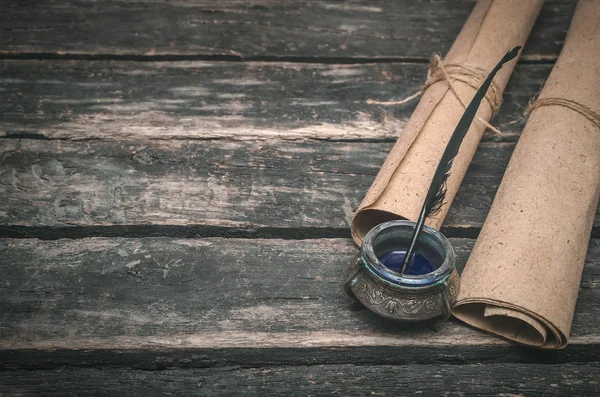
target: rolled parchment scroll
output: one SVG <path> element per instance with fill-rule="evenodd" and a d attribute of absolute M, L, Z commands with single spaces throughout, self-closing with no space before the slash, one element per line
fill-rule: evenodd
<path fill-rule="evenodd" d="M 354 241 L 360 245 L 365 234 L 376 225 L 392 219 L 417 219 L 433 175 L 448 141 L 465 109 L 453 92 L 438 68 L 430 72 L 430 77 L 420 101 L 353 218 L 351 228 Z M 453 82 L 454 88 L 464 103 L 468 103 L 488 73 L 509 49 L 525 43 L 544 0 L 479 0 L 444 61 L 445 69 Z M 485 125 L 476 119 L 469 130 L 453 163 L 451 174 L 447 182 L 446 203 L 438 214 L 427 221 L 428 226 L 439 228 L 455 195 L 485 130 Z M 480 119 L 489 120 L 500 104 L 502 93 L 516 62 L 514 61 L 505 65 L 496 78 L 477 114 Z"/>
<path fill-rule="evenodd" d="M 476 327 L 526 345 L 549 349 L 566 347 L 575 308 L 586 253 L 600 192 L 600 0 L 580 0 L 563 49 L 537 101 L 533 103 L 529 119 L 509 164 L 491 209 L 462 275 L 461 289 L 452 314 Z"/>

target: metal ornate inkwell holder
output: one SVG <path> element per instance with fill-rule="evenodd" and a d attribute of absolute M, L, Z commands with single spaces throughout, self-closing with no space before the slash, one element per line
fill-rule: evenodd
<path fill-rule="evenodd" d="M 384 317 L 405 322 L 436 322 L 450 318 L 450 308 L 456 299 L 459 289 L 459 277 L 455 267 L 455 255 L 449 241 L 439 232 L 429 227 L 424 227 L 413 262 L 417 266 L 423 263 L 430 264 L 433 271 L 422 274 L 409 274 L 418 272 L 422 269 L 402 274 L 391 265 L 385 266 L 379 258 L 385 258 L 387 253 L 398 253 L 405 252 L 411 240 L 416 224 L 409 221 L 395 220 L 380 224 L 370 230 L 364 239 L 358 259 L 351 266 L 344 286 L 347 293 L 355 298 L 370 310 Z"/>
<path fill-rule="evenodd" d="M 387 318 L 409 323 L 421 322 L 434 323 L 450 318 L 451 308 L 458 295 L 460 281 L 455 266 L 455 255 L 449 241 L 438 231 L 425 225 L 425 220 L 443 207 L 446 190 L 446 182 L 451 170 L 452 163 L 459 151 L 460 146 L 494 77 L 503 64 L 513 59 L 521 48 L 515 47 L 507 53 L 493 69 L 483 82 L 464 112 L 447 144 L 433 177 L 417 222 L 394 220 L 379 224 L 371 229 L 366 235 L 361 246 L 358 259 L 350 265 L 344 286 L 345 291 L 374 313 Z"/>

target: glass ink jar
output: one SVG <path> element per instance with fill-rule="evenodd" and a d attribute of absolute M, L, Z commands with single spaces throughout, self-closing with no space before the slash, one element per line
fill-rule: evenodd
<path fill-rule="evenodd" d="M 344 286 L 345 291 L 372 311 L 384 317 L 405 322 L 436 322 L 450 318 L 450 309 L 458 294 L 460 282 L 455 266 L 455 254 L 448 240 L 435 229 L 425 226 L 418 241 L 414 259 L 404 275 L 398 272 L 403 256 L 410 242 L 415 225 L 414 221 L 394 220 L 377 225 L 368 232 L 364 239 L 357 260 L 350 265 Z"/>

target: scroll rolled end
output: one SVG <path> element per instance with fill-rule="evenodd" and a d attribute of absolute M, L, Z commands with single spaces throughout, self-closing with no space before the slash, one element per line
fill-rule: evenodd
<path fill-rule="evenodd" d="M 496 302 L 492 303 L 486 300 L 470 299 L 468 300 L 460 300 L 454 305 L 452 313 L 458 319 L 476 328 L 526 346 L 544 349 L 563 349 L 567 344 L 567 338 L 562 332 L 543 319 L 535 317 L 525 310 L 505 306 Z"/>
<path fill-rule="evenodd" d="M 365 235 L 374 227 L 382 223 L 392 220 L 406 220 L 408 219 L 392 212 L 377 209 L 373 209 L 366 207 L 368 208 L 360 208 L 354 215 L 351 222 L 351 234 L 354 241 L 359 247 L 362 243 Z"/>

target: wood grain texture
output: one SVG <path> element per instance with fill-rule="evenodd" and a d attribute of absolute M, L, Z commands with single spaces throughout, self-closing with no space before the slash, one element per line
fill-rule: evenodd
<path fill-rule="evenodd" d="M 192 360 L 198 365 L 276 360 L 282 353 L 277 349 L 313 349 L 312 359 L 330 361 L 334 356 L 339 362 L 356 356 L 352 349 L 375 348 L 358 361 L 386 360 L 403 363 L 446 357 L 445 361 L 501 361 L 509 358 L 513 361 L 600 361 L 599 308 L 600 240 L 594 238 L 590 245 L 572 332 L 571 345 L 565 350 L 546 354 L 521 348 L 453 321 L 442 323 L 437 332 L 425 327 L 404 327 L 385 320 L 366 310 L 357 310 L 341 289 L 342 273 L 358 252 L 350 239 L 274 240 L 231 239 L 109 238 L 45 241 L 33 239 L 4 239 L 0 241 L 0 261 L 3 277 L 0 286 L 0 344 L 4 368 L 23 362 L 52 361 L 54 349 L 82 351 L 88 350 L 149 351 L 189 350 L 199 355 Z M 472 239 L 450 239 L 457 254 L 457 267 L 462 270 L 473 244 Z M 96 358 L 85 355 L 77 359 L 65 353 L 71 363 L 115 359 L 106 353 Z M 304 363 L 308 356 L 299 353 L 297 360 Z M 242 349 L 242 353 L 228 354 L 231 349 Z M 267 349 L 262 354 L 251 349 Z"/>
<path fill-rule="evenodd" d="M 205 368 L 191 369 L 171 369 L 153 372 L 125 369 L 79 369 L 69 368 L 47 371 L 12 371 L 0 372 L 0 394 L 25 396 L 51 395 L 70 396 L 123 396 L 203 395 L 208 396 L 309 396 L 313 395 L 392 396 L 428 395 L 493 397 L 504 396 L 591 396 L 600 394 L 600 389 L 597 376 L 600 369 L 597 363 L 583 365 L 495 364 L 482 366 L 478 365 L 443 365 L 438 364 L 397 366 L 382 365 L 372 366 L 339 365 L 291 366 L 271 366 L 258 368 L 231 367 L 216 369 Z"/>
<path fill-rule="evenodd" d="M 144 1 L 46 0 L 2 3 L 0 45 L 0 150 L 0 237 L 35 237 L 0 239 L 0 395 L 416 395 L 596 395 L 600 358 L 600 216 L 596 221 L 586 262 L 570 345 L 563 351 L 542 352 L 524 348 L 479 332 L 451 319 L 437 329 L 398 326 L 357 307 L 340 289 L 341 274 L 357 252 L 350 238 L 320 238 L 349 236 L 348 221 L 417 103 L 391 108 L 366 104 L 367 99 L 400 100 L 417 91 L 424 81 L 430 53 L 446 53 L 472 8 L 475 0 L 361 1 Z M 506 133 L 500 139 L 486 133 L 443 229 L 453 239 L 459 268 L 463 268 L 524 123 L 523 110 L 544 82 L 561 47 L 576 1 L 547 0 L 506 92 L 503 108 L 493 123 Z"/>
<path fill-rule="evenodd" d="M 4 100 L 0 102 L 0 136 L 22 136 L 58 139 L 246 139 L 391 140 L 397 137 L 419 100 L 414 100 L 402 106 L 389 107 L 367 104 L 368 98 L 383 101 L 402 99 L 418 91 L 426 79 L 428 65 L 409 63 L 346 65 L 332 65 L 253 62 L 249 63 L 213 62 L 150 62 L 30 61 L 0 61 L 0 92 Z M 503 109 L 492 122 L 506 133 L 502 140 L 515 140 L 524 125 L 523 113 L 530 99 L 538 92 L 550 71 L 550 65 L 518 65 L 505 93 Z M 488 131 L 486 139 L 497 139 Z"/>
<path fill-rule="evenodd" d="M 136 57 L 177 56 L 218 57 L 235 60 L 272 59 L 324 60 L 383 59 L 428 59 L 433 52 L 446 53 L 474 6 L 475 0 L 457 1 L 356 1 L 342 4 L 334 1 L 285 1 L 263 0 L 241 1 L 171 1 L 157 0 L 130 2 L 77 1 L 46 0 L 42 1 L 10 1 L 3 4 L 0 22 L 5 34 L 0 35 L 0 52 L 6 57 L 30 54 L 35 56 L 96 55 L 101 57 L 128 56 Z M 544 6 L 525 49 L 524 59 L 555 59 L 559 52 L 574 9 L 575 0 L 552 0 Z"/>
<path fill-rule="evenodd" d="M 393 143 L 363 142 L 296 142 L 276 141 L 271 143 L 242 141 L 154 141 L 146 143 L 89 141 L 83 142 L 8 139 L 0 149 L 0 222 L 5 232 L 20 230 L 21 236 L 39 236 L 37 227 L 46 227 L 48 231 L 77 227 L 137 226 L 151 228 L 137 235 L 170 235 L 168 225 L 182 228 L 203 226 L 252 229 L 270 228 L 289 229 L 336 229 L 347 235 L 351 216 L 374 178 Z M 446 220 L 445 229 L 477 229 L 468 237 L 475 237 L 484 221 L 515 144 L 511 142 L 487 142 L 480 145 Z M 82 229 L 80 236 L 105 234 Z M 285 230 L 274 231 L 271 237 L 284 236 Z M 180 236 L 193 236 L 195 231 L 191 228 L 188 233 Z M 596 229 L 600 223 L 597 216 Z"/>

